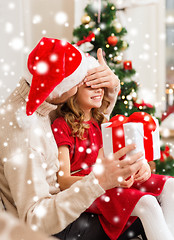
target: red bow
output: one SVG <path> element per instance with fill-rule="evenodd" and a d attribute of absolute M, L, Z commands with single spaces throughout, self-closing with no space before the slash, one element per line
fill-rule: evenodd
<path fill-rule="evenodd" d="M 140 104 L 135 102 L 134 105 L 135 107 L 139 108 L 140 106 L 144 107 L 143 106 L 151 108 L 153 108 L 153 105 L 149 104 L 150 103 L 145 103 L 143 99 L 141 104 L 140 102 Z"/>
<path fill-rule="evenodd" d="M 85 36 L 84 39 L 77 42 L 76 45 L 79 46 L 84 43 L 86 42 L 90 42 L 95 38 L 95 34 L 93 33 L 89 34 L 86 38 Z"/>
<path fill-rule="evenodd" d="M 156 124 L 154 120 L 150 114 L 143 112 L 134 112 L 133 114 L 128 117 L 126 117 L 123 115 L 117 115 L 112 118 L 111 118 L 110 122 L 112 122 L 112 124 L 108 126 L 114 128 L 114 130 L 112 132 L 113 143 L 117 143 L 113 145 L 113 150 L 115 153 L 118 149 L 118 145 L 119 145 L 121 141 L 121 145 L 124 146 L 125 144 L 123 135 L 124 133 L 123 124 L 130 122 L 132 122 L 143 123 L 144 129 L 144 147 L 146 151 L 145 152 L 145 156 L 148 161 L 152 161 L 153 159 L 153 143 L 152 132 L 155 131 L 156 127 Z"/>
<path fill-rule="evenodd" d="M 111 118 L 109 121 L 113 123 L 109 126 L 107 127 L 115 127 L 123 125 L 124 123 L 133 122 L 139 122 L 143 123 L 147 127 L 149 131 L 155 131 L 156 127 L 156 124 L 154 120 L 151 115 L 145 112 L 135 112 L 128 117 L 127 117 L 123 115 L 117 115 Z"/>
<path fill-rule="evenodd" d="M 161 152 L 161 156 L 160 161 L 163 162 L 166 160 L 164 159 L 170 156 L 169 150 L 170 152 L 170 148 L 167 146 L 165 146 L 165 149 L 160 151 Z"/>

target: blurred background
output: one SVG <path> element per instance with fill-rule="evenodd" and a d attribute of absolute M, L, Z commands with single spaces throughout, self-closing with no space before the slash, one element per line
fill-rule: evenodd
<path fill-rule="evenodd" d="M 122 58 L 131 60 L 134 69 L 136 69 L 135 80 L 138 84 L 139 90 L 136 97 L 138 104 L 138 99 L 143 99 L 143 103 L 152 104 L 155 108 L 155 115 L 162 120 L 161 129 L 162 140 L 164 144 L 169 144 L 173 155 L 174 131 L 174 0 L 110 0 L 117 7 L 116 16 L 121 26 L 127 30 L 124 39 L 129 45 L 124 52 Z M 88 26 L 83 21 L 85 7 L 89 4 L 102 2 L 98 0 L 8 0 L 1 0 L 0 3 L 0 104 L 3 102 L 16 86 L 24 72 L 26 65 L 27 55 L 39 41 L 43 36 L 56 38 L 65 39 L 71 42 L 76 40 L 73 35 L 73 31 L 81 24 Z M 140 103 L 142 108 L 142 101 Z"/>

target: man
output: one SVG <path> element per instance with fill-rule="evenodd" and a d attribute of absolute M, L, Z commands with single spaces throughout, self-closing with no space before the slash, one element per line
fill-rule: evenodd
<path fill-rule="evenodd" d="M 56 174 L 59 169 L 59 165 L 57 147 L 52 134 L 50 125 L 51 121 L 50 116 L 52 112 L 56 109 L 56 104 L 65 101 L 70 96 L 76 93 L 78 86 L 89 72 L 85 80 L 86 84 L 93 87 L 104 87 L 108 89 L 108 97 L 111 103 L 106 114 L 110 113 L 115 102 L 116 97 L 119 90 L 119 80 L 113 73 L 105 63 L 100 49 L 98 53 L 99 66 L 93 69 L 86 68 L 89 58 L 82 53 L 69 43 L 55 39 L 43 38 L 33 50 L 30 54 L 28 60 L 28 68 L 30 72 L 26 78 L 21 80 L 18 86 L 2 106 L 0 110 L 1 115 L 0 124 L 1 122 L 0 165 L 0 185 L 3 201 L 7 210 L 24 221 L 34 229 L 42 231 L 49 235 L 54 235 L 60 232 L 57 236 L 63 239 L 75 239 L 81 237 L 81 239 L 108 239 L 99 223 L 97 215 L 83 213 L 92 203 L 95 199 L 102 195 L 108 189 L 119 186 L 122 187 L 130 187 L 133 183 L 133 179 L 125 180 L 130 176 L 137 172 L 142 166 L 142 161 L 136 161 L 143 155 L 140 153 L 133 155 L 130 159 L 118 160 L 128 152 L 136 147 L 131 145 L 122 149 L 115 154 L 112 160 L 106 159 L 100 151 L 100 158 L 104 167 L 104 171 L 100 174 L 93 172 L 74 184 L 67 190 L 60 192 L 59 185 L 57 182 Z"/>
<path fill-rule="evenodd" d="M 33 239 L 36 240 L 55 240 L 55 238 L 51 237 L 47 237 L 47 236 L 39 232 L 36 232 L 32 230 L 22 222 L 20 221 L 12 215 L 6 212 L 0 212 L 0 240 L 7 240 L 11 239 L 12 240 L 20 240 L 18 239 L 29 240 Z"/>

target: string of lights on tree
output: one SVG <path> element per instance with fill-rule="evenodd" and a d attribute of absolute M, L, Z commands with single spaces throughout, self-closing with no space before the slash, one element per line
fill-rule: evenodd
<path fill-rule="evenodd" d="M 118 97 L 117 103 L 114 108 L 112 115 L 121 114 L 127 116 L 131 115 L 134 111 L 144 111 L 150 114 L 154 114 L 155 110 L 154 106 L 146 103 L 142 100 L 139 101 L 137 98 L 138 84 L 135 80 L 136 72 L 130 59 L 126 60 L 123 60 L 124 51 L 129 47 L 129 43 L 123 38 L 127 33 L 126 28 L 120 23 L 116 17 L 117 10 L 115 5 L 107 0 L 100 0 L 102 1 L 95 0 L 88 4 L 85 9 L 85 13 L 81 20 L 81 25 L 74 29 L 73 33 L 74 39 L 73 43 L 76 43 L 79 48 L 85 52 L 87 52 L 95 57 L 98 48 L 102 48 L 107 63 L 112 70 L 119 78 L 121 82 L 121 90 Z"/>

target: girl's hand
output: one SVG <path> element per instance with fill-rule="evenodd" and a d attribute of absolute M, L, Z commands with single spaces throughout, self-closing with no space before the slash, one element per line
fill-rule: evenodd
<path fill-rule="evenodd" d="M 139 183 L 142 183 L 149 179 L 151 175 L 151 170 L 149 165 L 145 159 L 141 168 L 134 176 L 134 180 Z"/>
<path fill-rule="evenodd" d="M 96 178 L 101 186 L 104 190 L 110 189 L 116 187 L 130 188 L 133 185 L 134 181 L 134 177 L 137 172 L 141 169 L 143 164 L 143 160 L 136 161 L 139 159 L 144 155 L 140 152 L 133 155 L 128 159 L 124 159 L 120 161 L 119 159 L 124 156 L 129 152 L 135 149 L 135 145 L 131 144 L 124 147 L 113 154 L 112 158 L 108 158 L 104 156 L 104 154 L 103 149 L 100 149 L 96 163 L 93 167 L 93 172 Z M 102 171 L 98 171 L 99 168 Z"/>
<path fill-rule="evenodd" d="M 120 81 L 118 78 L 108 66 L 105 61 L 103 57 L 102 50 L 100 47 L 97 52 L 97 55 L 100 66 L 92 69 L 88 71 L 88 74 L 84 81 L 87 86 L 91 86 L 91 88 L 101 88 L 105 87 L 109 89 L 109 90 L 113 90 L 114 89 L 120 85 Z"/>

